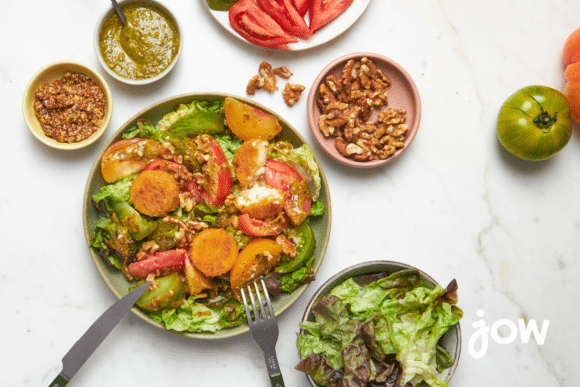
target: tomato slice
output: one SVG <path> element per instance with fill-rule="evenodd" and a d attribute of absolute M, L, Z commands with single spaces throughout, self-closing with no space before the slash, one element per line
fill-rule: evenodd
<path fill-rule="evenodd" d="M 181 271 L 184 267 L 186 255 L 186 251 L 181 249 L 170 250 L 158 252 L 153 256 L 131 263 L 126 269 L 128 273 L 135 278 L 140 279 L 145 279 L 148 275 L 159 273 L 159 276 L 166 276 L 172 273 Z"/>
<path fill-rule="evenodd" d="M 290 193 L 290 185 L 292 180 L 301 181 L 303 180 L 302 176 L 296 170 L 285 163 L 268 158 L 265 164 L 264 177 L 266 184 L 274 188 L 277 188 L 286 193 Z"/>
<path fill-rule="evenodd" d="M 160 154 L 160 146 L 152 140 L 137 138 L 123 139 L 112 144 L 104 153 L 101 160 L 101 169 L 102 175 L 107 183 L 111 183 L 140 171 L 146 166 L 148 162 L 158 158 Z"/>
<path fill-rule="evenodd" d="M 179 169 L 179 164 L 167 160 L 159 159 L 155 159 L 157 160 L 153 160 L 146 164 L 143 170 L 159 170 L 171 173 L 177 173 Z"/>
<path fill-rule="evenodd" d="M 202 135 L 202 140 L 208 143 L 209 159 L 202 167 L 202 171 L 204 175 L 204 183 L 202 189 L 202 194 L 207 203 L 213 206 L 220 206 L 224 204 L 225 199 L 229 194 L 232 188 L 233 182 L 233 176 L 226 156 L 218 142 L 212 137 L 208 135 Z"/>
<path fill-rule="evenodd" d="M 286 198 L 284 208 L 285 213 L 289 217 L 292 224 L 296 226 L 303 222 L 310 212 L 312 202 L 311 193 L 307 183 L 299 173 L 287 164 L 271 159 L 267 159 L 265 166 L 264 177 L 266 183 L 272 187 L 282 190 L 285 194 Z"/>
<path fill-rule="evenodd" d="M 247 235 L 252 236 L 260 237 L 277 235 L 281 233 L 287 225 L 288 221 L 285 216 L 281 219 L 277 220 L 263 220 L 255 219 L 251 217 L 247 214 L 243 214 L 238 217 L 238 226 L 241 231 Z"/>
<path fill-rule="evenodd" d="M 240 0 L 229 9 L 229 20 L 232 28 L 250 43 L 263 47 L 277 47 L 292 43 L 298 42 L 298 40 L 283 30 L 268 14 L 258 7 L 254 0 Z"/>
<path fill-rule="evenodd" d="M 310 6 L 310 0 L 292 0 L 292 2 L 294 6 L 298 12 L 300 16 L 305 17 L 303 16 L 307 13 Z"/>
<path fill-rule="evenodd" d="M 311 35 L 310 29 L 303 18 L 292 3 L 291 0 L 256 0 L 258 6 L 275 20 L 279 24 L 282 29 L 292 35 L 300 37 L 307 37 Z"/>
<path fill-rule="evenodd" d="M 341 14 L 345 12 L 355 0 L 311 0 L 310 9 L 310 27 L 311 33 L 313 33 L 326 25 L 335 19 Z"/>

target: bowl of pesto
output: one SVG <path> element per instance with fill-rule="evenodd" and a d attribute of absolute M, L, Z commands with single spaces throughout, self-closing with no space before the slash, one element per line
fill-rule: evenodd
<path fill-rule="evenodd" d="M 118 2 L 127 19 L 124 25 L 111 4 L 99 19 L 95 28 L 94 37 L 94 47 L 98 60 L 107 73 L 114 78 L 126 84 L 137 85 L 149 84 L 162 78 L 171 71 L 180 56 L 183 46 L 183 35 L 181 26 L 175 14 L 162 4 L 152 0 L 127 0 Z"/>

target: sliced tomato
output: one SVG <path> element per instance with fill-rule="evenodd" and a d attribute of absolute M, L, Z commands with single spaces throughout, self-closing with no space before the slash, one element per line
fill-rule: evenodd
<path fill-rule="evenodd" d="M 281 219 L 277 220 L 263 220 L 255 219 L 251 217 L 247 214 L 243 214 L 238 217 L 238 226 L 241 231 L 247 235 L 259 237 L 277 235 L 281 233 L 287 225 L 288 221 L 285 216 Z"/>
<path fill-rule="evenodd" d="M 292 180 L 302 181 L 303 177 L 296 170 L 285 163 L 268 158 L 265 164 L 264 178 L 266 183 L 273 188 L 277 188 L 286 193 L 290 193 L 290 184 Z"/>
<path fill-rule="evenodd" d="M 258 7 L 254 0 L 240 0 L 229 9 L 229 20 L 232 28 L 250 43 L 263 47 L 277 47 L 298 42 L 298 40 L 283 30 L 268 14 Z"/>
<path fill-rule="evenodd" d="M 182 191 L 189 192 L 190 192 L 193 199 L 195 203 L 197 203 L 201 200 L 203 196 L 201 187 L 197 184 L 195 180 L 191 180 L 188 184 Z"/>
<path fill-rule="evenodd" d="M 298 12 L 300 16 L 304 17 L 304 16 L 308 11 L 310 4 L 310 0 L 292 0 L 292 2 L 294 6 Z"/>
<path fill-rule="evenodd" d="M 155 159 L 157 160 L 153 160 L 146 164 L 143 170 L 159 170 L 171 173 L 175 173 L 178 172 L 180 165 L 174 162 L 172 162 L 167 160 L 159 159 Z"/>
<path fill-rule="evenodd" d="M 313 33 L 326 25 L 335 19 L 341 14 L 345 12 L 355 0 L 311 0 L 309 11 L 311 33 Z"/>
<path fill-rule="evenodd" d="M 149 274 L 156 274 L 159 276 L 166 276 L 172 273 L 181 271 L 184 267 L 186 255 L 186 251 L 181 249 L 170 250 L 158 252 L 154 255 L 145 259 L 131 263 L 126 269 L 128 274 L 138 279 L 146 279 Z"/>
<path fill-rule="evenodd" d="M 292 35 L 300 37 L 307 37 L 311 35 L 309 27 L 290 0 L 256 0 L 258 6 L 275 20 L 279 24 L 282 29 Z"/>
<path fill-rule="evenodd" d="M 204 141 L 209 141 L 209 159 L 202 167 L 202 171 L 204 175 L 204 183 L 202 189 L 202 194 L 207 203 L 213 206 L 220 206 L 224 204 L 225 199 L 229 194 L 232 188 L 233 182 L 233 176 L 226 156 L 218 142 L 212 137 L 208 135 L 204 135 Z"/>
<path fill-rule="evenodd" d="M 282 190 L 285 194 L 285 198 L 284 211 L 289 218 L 293 225 L 297 226 L 307 217 L 310 211 L 312 202 L 311 193 L 307 183 L 300 174 L 288 164 L 271 159 L 267 159 L 265 166 L 264 178 L 266 183 L 272 187 Z"/>
<path fill-rule="evenodd" d="M 111 183 L 140 171 L 146 166 L 148 162 L 158 158 L 160 154 L 160 146 L 155 142 L 151 140 L 138 138 L 133 138 L 129 139 L 123 139 L 112 144 L 104 153 L 101 160 L 101 170 L 103 177 L 107 183 Z"/>

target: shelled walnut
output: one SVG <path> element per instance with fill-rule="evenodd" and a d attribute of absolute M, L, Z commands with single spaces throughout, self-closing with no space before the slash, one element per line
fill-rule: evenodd
<path fill-rule="evenodd" d="M 276 76 L 286 80 L 287 80 L 294 74 L 285 66 L 272 68 L 271 64 L 264 60 L 259 67 L 258 73 L 251 78 L 246 87 L 246 95 L 254 95 L 257 90 L 262 89 L 271 92 L 278 90 L 277 81 Z M 282 95 L 285 102 L 289 107 L 294 106 L 298 101 L 302 93 L 305 89 L 304 85 L 294 84 L 287 82 L 283 90 Z"/>
<path fill-rule="evenodd" d="M 388 103 L 388 88 L 392 82 L 368 57 L 364 57 L 359 60 L 352 60 L 347 61 L 339 77 L 332 75 L 327 76 L 319 87 L 319 95 L 316 102 L 321 113 L 318 123 L 319 128 L 325 137 L 335 137 L 335 146 L 339 153 L 345 157 L 359 161 L 382 160 L 388 158 L 399 148 L 404 147 L 404 138 L 409 128 L 405 123 L 407 115 L 406 111 L 391 108 L 384 110 Z M 371 121 L 373 114 L 378 116 L 375 121 Z"/>

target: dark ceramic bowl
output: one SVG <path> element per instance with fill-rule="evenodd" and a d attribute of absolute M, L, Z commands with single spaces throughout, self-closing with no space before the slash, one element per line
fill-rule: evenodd
<path fill-rule="evenodd" d="M 286 121 L 279 115 L 267 108 L 251 100 L 237 96 L 219 93 L 193 93 L 176 96 L 166 99 L 152 105 L 136 114 L 118 129 L 115 133 L 103 146 L 94 163 L 90 172 L 84 194 L 83 209 L 84 230 L 87 243 L 91 241 L 98 215 L 91 201 L 92 196 L 100 190 L 106 183 L 102 176 L 100 168 L 100 161 L 106 149 L 121 138 L 121 134 L 128 128 L 135 126 L 140 118 L 148 119 L 154 124 L 167 113 L 174 111 L 179 104 L 185 104 L 197 100 L 222 100 L 226 97 L 231 97 L 260 109 L 276 117 L 279 121 L 283 129 L 277 138 L 289 140 L 296 147 L 305 143 L 303 137 Z M 320 164 L 317 159 L 320 169 L 322 184 L 319 200 L 325 205 L 325 214 L 321 217 L 310 222 L 317 242 L 312 265 L 312 269 L 317 272 L 323 260 L 329 239 L 331 223 L 331 205 L 328 185 L 324 173 Z M 128 293 L 130 285 L 135 284 L 128 281 L 124 274 L 119 270 L 110 266 L 96 252 L 89 248 L 93 261 L 104 280 L 115 295 L 119 298 Z M 245 324 L 240 326 L 221 330 L 214 333 L 183 333 L 184 336 L 199 339 L 220 339 L 238 335 L 248 331 L 249 327 Z M 290 294 L 284 293 L 272 301 L 276 315 L 282 313 L 300 297 L 309 285 L 305 284 Z M 151 319 L 148 314 L 135 307 L 133 312 L 147 322 L 165 331 L 165 326 Z"/>
<path fill-rule="evenodd" d="M 338 273 L 324 283 L 315 293 L 306 308 L 302 321 L 314 321 L 314 316 L 311 309 L 322 299 L 328 296 L 331 291 L 346 280 L 350 278 L 356 278 L 362 280 L 366 277 L 378 276 L 385 277 L 401 270 L 410 269 L 417 270 L 421 277 L 425 287 L 434 288 L 439 284 L 432 277 L 420 270 L 412 266 L 402 263 L 390 261 L 369 261 L 349 267 Z M 443 371 L 439 376 L 444 382 L 448 383 L 451 379 L 457 367 L 460 356 L 462 342 L 460 324 L 458 323 L 449 329 L 441 339 L 442 345 L 450 354 L 454 360 L 453 366 Z M 311 376 L 307 376 L 310 382 L 313 387 L 319 387 Z M 426 383 L 422 382 L 417 387 L 427 387 Z M 303 334 L 305 333 L 302 329 L 299 333 Z M 376 280 L 376 277 L 371 280 Z"/>

